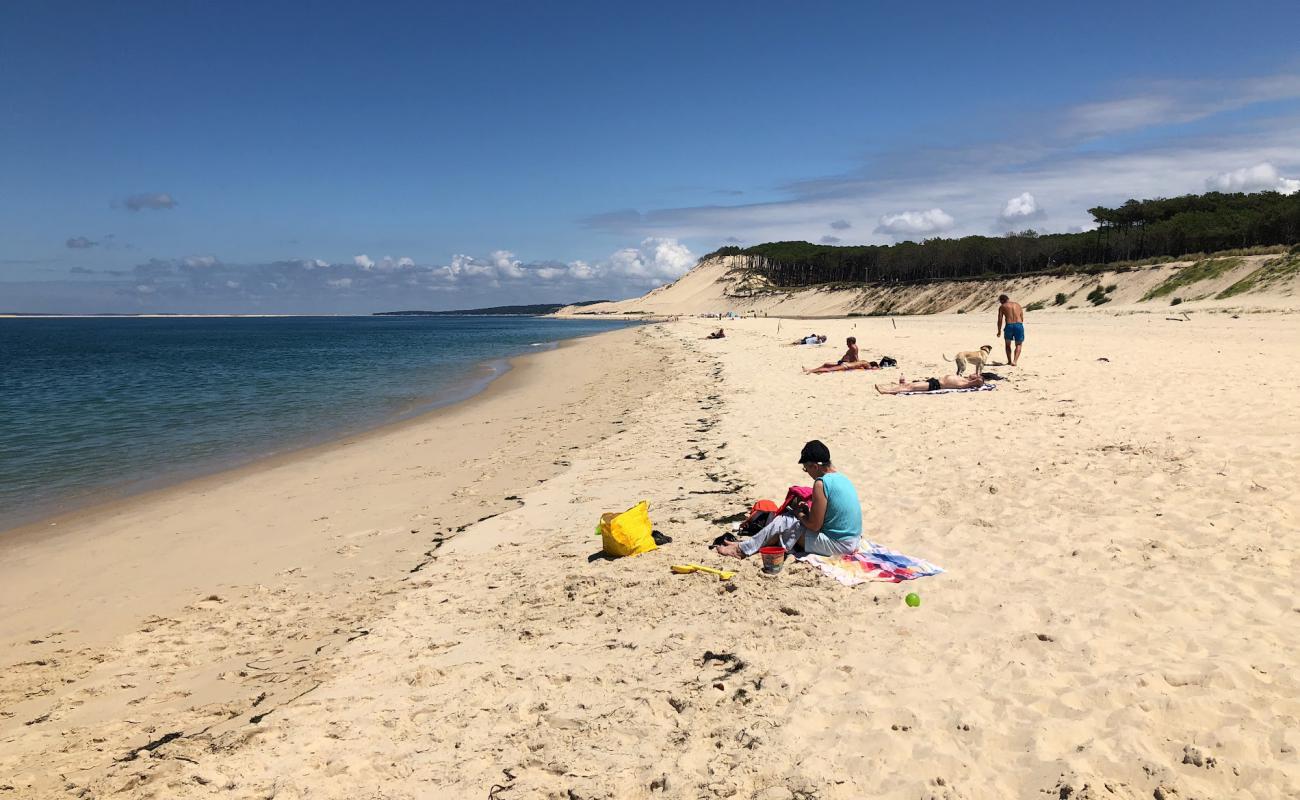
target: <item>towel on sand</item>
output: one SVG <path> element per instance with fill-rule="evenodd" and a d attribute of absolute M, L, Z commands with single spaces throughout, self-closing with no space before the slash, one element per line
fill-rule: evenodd
<path fill-rule="evenodd" d="M 976 388 L 948 389 L 944 389 L 910 392 L 899 392 L 896 396 L 931 395 L 937 395 L 951 393 L 960 393 L 986 391 L 996 390 L 997 386 L 991 383 L 986 383 L 981 386 Z"/>
<path fill-rule="evenodd" d="M 869 581 L 897 583 L 944 572 L 942 568 L 929 562 L 907 556 L 863 539 L 856 553 L 833 556 L 823 556 L 812 554 L 797 556 L 797 560 L 813 565 L 826 575 L 847 586 L 853 586 Z"/>

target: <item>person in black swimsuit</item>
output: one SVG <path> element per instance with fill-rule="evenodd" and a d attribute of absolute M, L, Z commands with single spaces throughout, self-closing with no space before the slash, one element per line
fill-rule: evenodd
<path fill-rule="evenodd" d="M 970 389 L 982 387 L 985 382 L 981 375 L 962 376 L 946 375 L 940 378 L 930 378 L 921 381 L 903 382 L 895 384 L 876 384 L 876 390 L 882 394 L 897 394 L 909 392 L 920 392 L 935 391 L 941 389 Z"/>

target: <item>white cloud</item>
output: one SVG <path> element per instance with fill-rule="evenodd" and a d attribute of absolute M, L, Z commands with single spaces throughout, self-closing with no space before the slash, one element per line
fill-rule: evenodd
<path fill-rule="evenodd" d="M 169 193 L 144 193 L 130 196 L 124 202 L 125 207 L 132 211 L 139 211 L 143 209 L 160 210 L 167 210 L 175 207 L 177 203 Z"/>
<path fill-rule="evenodd" d="M 332 279 L 327 280 L 326 283 L 329 287 L 336 289 L 346 289 L 352 287 L 353 283 L 353 278 L 346 278 Z"/>
<path fill-rule="evenodd" d="M 952 228 L 955 221 L 953 217 L 938 207 L 922 211 L 905 211 L 882 215 L 876 232 L 888 234 L 897 237 L 938 233 Z"/>
<path fill-rule="evenodd" d="M 1013 225 L 1045 217 L 1045 212 L 1039 205 L 1034 195 L 1029 192 L 1024 192 L 1007 201 L 999 217 L 1002 222 Z"/>
<path fill-rule="evenodd" d="M 597 277 L 596 272 L 591 265 L 579 259 L 568 264 L 567 270 L 569 277 L 583 281 L 588 281 Z"/>
<path fill-rule="evenodd" d="M 1300 191 L 1300 179 L 1282 177 L 1272 163 L 1263 162 L 1256 165 L 1218 174 L 1206 179 L 1206 187 L 1210 190 L 1232 193 L 1241 192 L 1276 191 L 1288 195 Z"/>
<path fill-rule="evenodd" d="M 150 285 L 144 284 L 138 284 L 135 288 L 138 293 L 143 294 L 151 294 L 155 292 L 155 287 Z"/>
<path fill-rule="evenodd" d="M 496 270 L 496 274 L 500 277 L 516 279 L 526 277 L 519 261 L 515 259 L 514 253 L 504 250 L 498 250 L 491 253 L 492 263 Z"/>
<path fill-rule="evenodd" d="M 463 276 L 471 278 L 495 276 L 495 268 L 492 264 L 481 261 L 471 256 L 463 254 L 454 254 L 451 263 L 444 268 L 447 275 L 453 280 L 457 280 Z"/>
<path fill-rule="evenodd" d="M 1222 80 L 1181 80 L 1148 82 L 1143 91 L 1130 96 L 1079 105 L 1065 110 L 1063 132 L 1074 136 L 1091 137 L 1155 127 L 1184 124 L 1262 103 L 1300 98 L 1300 74 L 1283 74 L 1269 76 Z"/>
<path fill-rule="evenodd" d="M 409 257 L 394 258 L 386 255 L 377 262 L 363 254 L 354 258 L 354 264 L 366 271 L 374 270 L 381 272 L 389 272 L 414 268 L 416 265 L 414 260 Z"/>
<path fill-rule="evenodd" d="M 229 280 L 225 282 L 226 287 L 232 289 L 236 289 L 240 287 L 240 281 Z"/>
<path fill-rule="evenodd" d="M 216 257 L 212 256 L 191 256 L 186 258 L 182 261 L 187 267 L 194 268 L 203 268 L 215 266 L 220 263 Z"/>
<path fill-rule="evenodd" d="M 673 238 L 650 237 L 643 240 L 639 247 L 622 249 L 614 253 L 600 271 L 604 274 L 618 277 L 635 279 L 649 284 L 675 280 L 687 272 L 698 260 L 688 248 Z"/>
<path fill-rule="evenodd" d="M 1173 96 L 1147 95 L 1086 104 L 1075 107 L 1066 115 L 1066 132 L 1074 135 L 1091 136 L 1137 129 L 1157 124 L 1186 121 L 1186 111 L 1180 112 L 1179 102 Z"/>

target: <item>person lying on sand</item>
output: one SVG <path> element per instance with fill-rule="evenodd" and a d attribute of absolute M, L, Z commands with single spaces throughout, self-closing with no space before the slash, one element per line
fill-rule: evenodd
<path fill-rule="evenodd" d="M 739 558 L 751 557 L 763 547 L 780 545 L 788 552 L 797 549 L 826 556 L 856 552 L 861 538 L 862 526 L 861 507 L 856 490 L 848 478 L 837 472 L 831 461 L 829 449 L 820 441 L 814 440 L 804 444 L 798 461 L 814 482 L 811 507 L 798 507 L 794 514 L 784 513 L 777 516 L 755 535 L 742 542 L 729 542 L 718 546 L 717 551 L 721 555 Z"/>
<path fill-rule="evenodd" d="M 812 333 L 807 336 L 790 343 L 793 345 L 819 345 L 827 341 L 827 336 Z"/>
<path fill-rule="evenodd" d="M 709 334 L 704 338 L 709 339 L 718 339 L 725 338 L 725 333 L 723 329 L 720 329 L 717 331 Z"/>
<path fill-rule="evenodd" d="M 804 368 L 804 374 L 822 374 L 832 372 L 839 372 L 857 370 L 877 370 L 881 368 L 877 362 L 858 361 L 849 363 L 826 364 L 816 368 Z"/>
<path fill-rule="evenodd" d="M 879 393 L 889 395 L 911 392 L 918 392 L 935 391 L 941 389 L 969 389 L 982 387 L 985 381 L 981 374 L 966 376 L 946 375 L 940 378 L 930 378 L 920 381 L 905 382 L 901 377 L 898 384 L 877 384 L 875 388 Z"/>

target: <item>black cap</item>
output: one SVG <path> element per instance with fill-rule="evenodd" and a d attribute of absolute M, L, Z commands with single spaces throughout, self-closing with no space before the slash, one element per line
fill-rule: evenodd
<path fill-rule="evenodd" d="M 831 458 L 829 450 L 820 440 L 813 440 L 806 443 L 802 448 L 798 463 L 802 464 L 810 462 L 815 462 L 821 464 L 827 464 L 831 462 Z"/>

